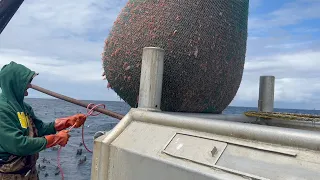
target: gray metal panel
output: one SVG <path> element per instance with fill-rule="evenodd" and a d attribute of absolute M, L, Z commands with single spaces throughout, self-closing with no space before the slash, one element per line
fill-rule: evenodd
<path fill-rule="evenodd" d="M 189 117 L 181 115 L 174 115 L 158 112 L 149 112 L 136 109 L 131 109 L 132 116 L 135 121 L 139 121 L 146 122 L 154 124 L 158 124 L 175 127 L 196 130 L 202 132 L 206 132 L 238 138 L 250 140 L 253 140 L 282 145 L 298 147 L 302 148 L 306 148 L 314 150 L 320 150 L 320 132 L 293 129 L 267 126 L 252 124 L 248 124 L 237 122 L 228 122 L 219 120 L 211 121 L 207 119 L 193 117 Z"/>
<path fill-rule="evenodd" d="M 231 174 L 223 173 L 220 171 L 211 170 L 217 174 L 214 176 L 203 172 L 180 166 L 174 163 L 164 161 L 160 159 L 156 159 L 129 151 L 123 150 L 113 146 L 110 150 L 111 155 L 110 164 L 111 164 L 110 169 L 109 180 L 248 180 L 242 177 Z"/>
<path fill-rule="evenodd" d="M 278 180 L 305 179 L 315 179 L 314 175 L 319 177 L 320 167 L 320 157 L 319 148 L 320 136 L 319 132 L 313 132 L 240 123 L 219 121 L 193 117 L 132 109 L 125 117 L 109 134 L 97 139 L 95 143 L 92 177 L 93 180 L 124 179 L 140 180 L 149 179 L 155 180 L 162 179 L 255 179 L 263 180 L 272 179 Z M 180 144 L 170 144 L 178 139 L 176 137 L 184 137 L 180 142 L 190 146 L 182 151 L 174 151 L 174 147 L 178 148 Z M 218 153 L 217 157 L 213 156 L 211 160 L 208 154 L 213 145 Z M 197 152 L 203 153 L 198 157 Z"/>
<path fill-rule="evenodd" d="M 217 141 L 209 139 L 202 137 L 198 137 L 185 134 L 182 134 L 178 133 L 180 134 L 175 134 L 171 141 L 168 144 L 163 151 L 165 153 L 171 156 L 175 157 L 180 158 L 194 162 L 211 166 L 215 165 L 221 155 L 225 149 L 227 145 L 227 143 Z"/>
<path fill-rule="evenodd" d="M 217 165 L 244 172 L 248 173 L 257 174 L 264 177 L 271 179 L 288 180 L 286 179 L 294 180 L 292 179 L 301 180 L 318 180 L 320 176 L 319 152 L 315 153 L 311 152 L 305 155 L 309 156 L 313 156 L 317 161 L 312 162 L 303 159 L 303 157 L 298 158 L 290 156 L 286 156 L 281 154 L 263 151 L 255 149 L 249 148 L 233 145 L 228 145 L 218 162 Z"/>
<path fill-rule="evenodd" d="M 153 180 L 174 179 L 172 180 L 181 179 L 189 180 L 208 179 L 222 179 L 227 180 L 232 179 L 236 180 L 239 179 L 243 180 L 248 178 L 243 178 L 244 174 L 238 174 L 236 171 L 231 173 L 212 166 L 206 166 L 187 160 L 166 155 L 163 151 L 171 141 L 173 136 L 178 129 L 166 126 L 162 126 L 140 122 L 132 122 L 113 142 L 110 149 L 109 174 L 108 179 L 127 180 L 127 179 L 136 180 L 152 179 Z"/>
<path fill-rule="evenodd" d="M 277 118 L 271 119 L 262 119 L 259 121 L 257 121 L 258 118 L 246 116 L 242 114 L 213 114 L 203 113 L 205 114 L 199 113 L 191 113 L 171 112 L 161 112 L 164 114 L 175 115 L 179 115 L 188 117 L 192 117 L 204 119 L 217 120 L 229 121 L 247 123 L 253 123 L 258 124 L 262 123 L 270 126 L 281 127 L 309 130 L 315 131 L 319 131 L 320 129 L 320 122 L 315 122 L 303 120 L 295 120 L 275 119 Z"/>

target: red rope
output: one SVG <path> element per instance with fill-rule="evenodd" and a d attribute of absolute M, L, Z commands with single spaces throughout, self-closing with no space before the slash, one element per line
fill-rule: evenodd
<path fill-rule="evenodd" d="M 91 103 L 87 106 L 87 112 L 86 117 L 92 116 L 96 116 L 100 114 L 101 113 L 98 113 L 94 114 L 94 110 L 100 106 L 104 106 L 102 107 L 105 108 L 105 106 L 106 105 L 102 104 L 95 105 Z M 57 164 L 61 174 L 62 180 L 64 180 L 64 175 L 63 170 L 60 163 L 60 156 L 62 148 L 62 147 L 61 145 L 58 151 L 57 160 Z M 88 152 L 92 153 L 93 151 L 88 148 L 85 143 L 84 138 L 84 125 L 83 123 L 82 130 L 82 142 L 85 148 Z M 76 125 L 73 125 L 68 131 L 70 132 L 74 127 Z M 91 107 L 93 108 L 90 108 Z"/>

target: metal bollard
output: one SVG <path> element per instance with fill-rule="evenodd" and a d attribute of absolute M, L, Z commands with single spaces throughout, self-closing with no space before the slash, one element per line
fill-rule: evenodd
<path fill-rule="evenodd" d="M 260 79 L 259 95 L 258 106 L 258 111 L 263 112 L 273 112 L 274 108 L 274 97 L 275 81 L 275 77 L 273 76 L 261 76 Z"/>
<path fill-rule="evenodd" d="M 138 108 L 160 111 L 162 91 L 163 72 L 164 60 L 164 50 L 160 48 L 156 47 L 145 47 L 143 50 L 142 60 L 141 73 L 140 82 L 139 97 Z"/>

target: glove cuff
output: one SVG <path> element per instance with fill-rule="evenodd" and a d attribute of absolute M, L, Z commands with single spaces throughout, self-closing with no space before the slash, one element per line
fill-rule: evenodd
<path fill-rule="evenodd" d="M 46 141 L 47 140 L 46 148 L 48 148 L 52 147 L 56 145 L 55 136 L 56 135 L 48 135 L 46 136 L 45 137 Z"/>
<path fill-rule="evenodd" d="M 70 119 L 68 118 L 58 118 L 60 119 L 56 119 L 55 123 L 55 127 L 56 131 L 60 131 L 70 127 L 73 125 L 70 123 Z"/>

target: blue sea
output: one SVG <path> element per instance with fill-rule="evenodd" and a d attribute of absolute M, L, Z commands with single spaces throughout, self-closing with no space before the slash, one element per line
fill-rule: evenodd
<path fill-rule="evenodd" d="M 61 164 L 64 172 L 65 180 L 89 180 L 91 175 L 91 160 L 92 154 L 86 151 L 81 142 L 81 128 L 77 129 L 73 129 L 70 134 L 71 136 L 67 146 L 62 149 L 61 154 Z M 82 107 L 61 100 L 53 99 L 25 99 L 33 108 L 37 116 L 45 122 L 49 122 L 53 121 L 57 118 L 59 118 L 73 115 L 77 113 L 86 113 L 86 109 Z M 61 180 L 61 175 L 56 173 L 58 172 L 57 167 L 57 149 L 51 149 L 47 149 L 40 153 L 40 157 L 38 161 L 38 166 L 40 166 L 39 173 L 40 179 L 55 180 Z M 85 124 L 85 141 L 87 146 L 92 150 L 94 132 L 110 130 L 119 122 L 115 119 L 102 114 L 102 115 L 91 117 L 88 118 Z M 125 102 L 120 102 L 84 101 L 88 103 L 105 104 L 107 109 L 121 114 L 125 114 L 131 109 Z M 253 110 L 257 110 L 256 108 L 244 107 L 228 107 L 222 114 L 241 114 L 247 111 Z M 275 109 L 275 111 L 282 112 L 300 113 L 307 114 L 319 114 L 320 111 L 312 110 L 282 109 Z M 82 149 L 82 155 L 76 155 L 79 150 Z"/>

